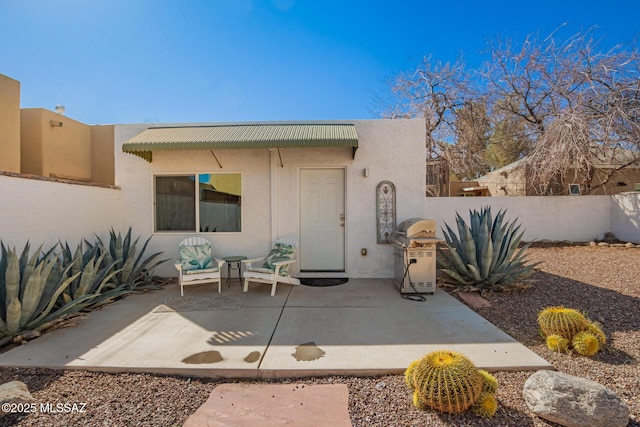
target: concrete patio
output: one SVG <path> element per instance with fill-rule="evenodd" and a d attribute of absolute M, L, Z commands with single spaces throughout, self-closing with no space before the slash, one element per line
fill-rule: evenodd
<path fill-rule="evenodd" d="M 450 349 L 466 353 L 479 368 L 490 370 L 524 370 L 553 369 L 550 364 L 443 291 L 427 296 L 425 303 L 402 299 L 390 279 L 356 279 L 335 287 L 315 287 L 279 285 L 275 297 L 269 297 L 270 286 L 252 284 L 247 294 L 243 293 L 237 280 L 217 294 L 212 286 L 203 285 L 187 288 L 181 300 L 178 285 L 168 285 L 164 289 L 131 296 L 89 314 L 75 326 L 51 331 L 36 340 L 0 355 L 0 367 L 42 367 L 58 369 L 82 369 L 112 372 L 142 372 L 211 377 L 297 377 L 321 375 L 373 375 L 403 372 L 410 362 L 435 349 Z"/>

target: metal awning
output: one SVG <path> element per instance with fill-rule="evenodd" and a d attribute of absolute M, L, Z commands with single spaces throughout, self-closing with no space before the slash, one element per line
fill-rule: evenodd
<path fill-rule="evenodd" d="M 354 124 L 242 124 L 240 125 L 228 125 L 150 128 L 124 143 L 122 148 L 124 152 L 136 155 L 150 162 L 154 151 L 182 150 L 243 149 L 268 148 L 300 148 L 337 147 L 352 148 L 353 157 L 358 146 L 358 137 Z"/>

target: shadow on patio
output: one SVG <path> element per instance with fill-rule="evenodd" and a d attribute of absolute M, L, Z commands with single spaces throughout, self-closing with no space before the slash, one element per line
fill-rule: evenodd
<path fill-rule="evenodd" d="M 390 279 L 354 279 L 341 286 L 322 288 L 280 285 L 275 297 L 269 297 L 269 286 L 253 285 L 245 295 L 236 281 L 219 295 L 207 285 L 190 288 L 185 297 L 201 296 L 210 300 L 225 298 L 231 304 L 178 311 L 168 309 L 164 303 L 180 295 L 178 285 L 169 285 L 163 290 L 132 296 L 88 315 L 86 319 L 72 328 L 53 331 L 26 345 L 0 355 L 0 366 L 147 372 L 219 377 L 269 377 L 350 374 L 355 375 L 372 375 L 402 372 L 411 361 L 433 350 L 446 347 L 467 354 L 478 367 L 491 370 L 510 370 L 552 368 L 548 363 L 445 292 L 439 290 L 435 295 L 426 295 L 425 303 L 402 299 Z M 241 302 L 234 307 L 233 300 Z"/>

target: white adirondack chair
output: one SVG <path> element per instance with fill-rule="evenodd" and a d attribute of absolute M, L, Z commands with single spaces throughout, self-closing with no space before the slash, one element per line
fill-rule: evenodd
<path fill-rule="evenodd" d="M 296 262 L 295 255 L 298 243 L 296 238 L 290 237 L 284 238 L 280 238 L 274 242 L 274 246 L 270 254 L 264 257 L 249 259 L 242 261 L 245 265 L 245 271 L 243 275 L 244 281 L 244 292 L 248 292 L 249 282 L 254 282 L 267 284 L 271 284 L 271 296 L 275 295 L 277 282 L 299 285 L 300 281 L 298 279 L 291 277 L 287 271 L 290 265 Z"/>
<path fill-rule="evenodd" d="M 220 273 L 224 260 L 213 258 L 211 246 L 209 241 L 201 237 L 191 237 L 185 239 L 179 244 L 180 260 L 175 265 L 179 272 L 179 280 L 181 296 L 184 295 L 184 286 L 208 283 L 218 283 L 218 293 L 221 293 L 221 277 Z"/>

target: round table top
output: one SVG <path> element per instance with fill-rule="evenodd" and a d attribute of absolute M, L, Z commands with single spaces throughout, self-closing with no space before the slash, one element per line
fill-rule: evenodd
<path fill-rule="evenodd" d="M 229 256 L 227 257 L 223 257 L 223 260 L 227 262 L 238 262 L 244 260 L 248 259 L 247 258 L 246 256 Z"/>

